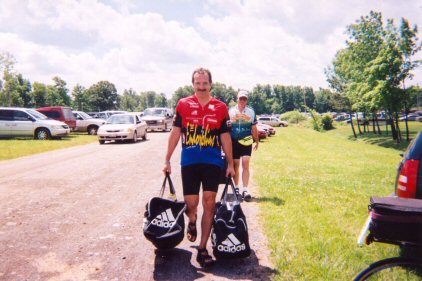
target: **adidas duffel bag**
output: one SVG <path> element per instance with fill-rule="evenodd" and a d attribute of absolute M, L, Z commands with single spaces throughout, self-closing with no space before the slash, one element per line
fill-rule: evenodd
<path fill-rule="evenodd" d="M 183 201 L 177 201 L 174 187 L 169 175 L 167 172 L 160 192 L 160 196 L 150 199 L 146 206 L 146 211 L 144 215 L 144 226 L 143 231 L 146 238 L 153 243 L 156 248 L 161 249 L 169 249 L 174 247 L 182 241 L 184 237 L 184 229 L 185 225 L 184 220 L 184 213 L 186 209 L 186 203 Z M 170 199 L 163 198 L 163 196 L 167 181 L 168 181 L 170 192 Z"/>
<path fill-rule="evenodd" d="M 212 233 L 212 241 L 213 253 L 216 258 L 228 259 L 243 258 L 249 256 L 251 251 L 249 243 L 248 230 L 246 222 L 246 218 L 241 208 L 240 202 L 236 195 L 233 182 L 230 176 L 226 182 L 226 183 L 220 202 L 217 201 L 214 219 Z M 232 194 L 228 194 L 228 188 L 229 184 L 232 188 Z"/>

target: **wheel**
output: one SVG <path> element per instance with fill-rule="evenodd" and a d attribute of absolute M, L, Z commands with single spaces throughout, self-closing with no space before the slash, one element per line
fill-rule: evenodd
<path fill-rule="evenodd" d="M 410 258 L 396 257 L 382 260 L 374 263 L 364 270 L 357 276 L 355 277 L 354 281 L 373 280 L 422 280 L 422 260 L 418 259 Z"/>
<path fill-rule="evenodd" d="M 103 140 L 99 140 L 99 144 L 102 145 L 106 142 Z"/>
<path fill-rule="evenodd" d="M 167 124 L 165 124 L 163 132 L 167 132 Z"/>
<path fill-rule="evenodd" d="M 35 138 L 39 140 L 47 140 L 51 138 L 50 133 L 48 129 L 42 128 L 40 130 L 39 128 L 36 132 Z"/>
<path fill-rule="evenodd" d="M 87 131 L 89 135 L 96 135 L 97 133 L 98 127 L 96 126 L 90 126 Z"/>
<path fill-rule="evenodd" d="M 142 140 L 145 140 L 143 141 L 147 140 L 147 131 L 146 129 L 142 138 Z"/>
<path fill-rule="evenodd" d="M 132 142 L 135 143 L 138 141 L 137 135 L 137 131 L 134 131 Z"/>

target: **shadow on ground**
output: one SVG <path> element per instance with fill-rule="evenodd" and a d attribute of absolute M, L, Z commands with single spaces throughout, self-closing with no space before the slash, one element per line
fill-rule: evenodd
<path fill-rule="evenodd" d="M 272 280 L 277 271 L 269 267 L 260 265 L 258 259 L 253 249 L 250 256 L 246 258 L 233 260 L 217 260 L 214 266 L 204 269 L 199 267 L 195 260 L 196 256 L 196 249 L 193 249 L 194 255 L 192 258 L 192 252 L 182 249 L 177 249 L 162 251 L 156 250 L 156 254 L 154 268 L 154 280 L 182 280 L 187 281 L 194 280 L 205 277 L 206 280 L 224 279 L 235 280 L 241 279 L 244 280 L 260 280 L 267 281 Z"/>

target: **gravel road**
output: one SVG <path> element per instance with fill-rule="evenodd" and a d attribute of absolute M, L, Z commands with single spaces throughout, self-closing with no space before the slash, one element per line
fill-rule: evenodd
<path fill-rule="evenodd" d="M 241 203 L 248 220 L 252 255 L 245 259 L 233 261 L 218 261 L 212 269 L 202 270 L 195 260 L 197 242 L 191 243 L 186 239 L 176 248 L 166 252 L 156 251 L 151 243 L 145 239 L 142 233 L 143 214 L 146 202 L 158 193 L 163 180 L 162 168 L 168 133 L 148 133 L 148 140 L 132 144 L 126 143 L 100 145 L 96 143 L 0 162 L 0 280 L 45 280 L 56 281 L 73 280 L 230 280 L 271 280 L 275 270 L 269 259 L 270 253 L 267 247 L 265 238 L 260 231 L 258 208 L 259 200 L 249 203 Z M 180 200 L 182 196 L 179 162 L 180 144 L 172 159 L 173 167 L 172 177 Z"/>

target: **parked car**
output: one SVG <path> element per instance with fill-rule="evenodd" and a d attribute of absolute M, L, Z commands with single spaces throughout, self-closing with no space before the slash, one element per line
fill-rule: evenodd
<path fill-rule="evenodd" d="M 41 113 L 33 109 L 8 107 L 0 107 L 0 137 L 32 137 L 35 139 L 45 140 L 54 137 L 60 138 L 60 137 L 69 135 L 70 129 L 68 125 L 59 121 L 50 119 Z"/>
<path fill-rule="evenodd" d="M 144 110 L 144 114 L 142 118 L 147 124 L 149 130 L 154 130 L 158 129 L 164 131 L 170 130 L 172 126 L 173 118 L 173 113 L 171 109 L 167 108 L 159 107 L 155 107 L 157 108 L 148 108 Z"/>
<path fill-rule="evenodd" d="M 276 131 L 275 128 L 269 125 L 264 124 L 260 123 L 257 123 L 257 126 L 259 126 L 263 128 L 264 130 L 268 131 L 269 134 L 267 135 L 270 136 L 275 135 Z"/>
<path fill-rule="evenodd" d="M 141 120 L 140 115 L 133 113 L 126 113 L 122 114 L 117 114 L 113 115 L 108 119 L 104 125 L 100 126 L 97 132 L 99 143 L 103 144 L 107 141 L 123 141 L 127 140 L 131 141 L 135 143 L 138 141 L 138 138 L 147 139 L 147 126 L 145 122 Z"/>
<path fill-rule="evenodd" d="M 397 176 L 396 181 L 396 188 L 395 192 L 397 196 L 401 197 L 422 199 L 422 165 L 420 165 L 422 158 L 422 132 L 419 132 L 409 145 L 406 151 L 403 155 L 403 158 L 399 164 Z"/>
<path fill-rule="evenodd" d="M 275 127 L 286 127 L 288 126 L 288 122 L 286 121 L 284 121 L 272 116 L 263 116 L 257 118 L 257 121 L 263 124 L 266 124 Z"/>
<path fill-rule="evenodd" d="M 269 134 L 268 129 L 266 129 L 263 127 L 261 126 L 263 125 L 258 123 L 257 125 L 258 135 L 259 139 L 263 139 L 267 138 L 267 137 Z"/>
<path fill-rule="evenodd" d="M 86 132 L 90 135 L 96 135 L 97 133 L 98 128 L 106 122 L 106 121 L 107 120 L 94 118 L 82 111 L 73 111 L 73 115 L 75 116 L 76 122 L 76 126 L 75 131 L 82 132 Z"/>
<path fill-rule="evenodd" d="M 410 121 L 422 121 L 422 117 L 417 114 L 408 114 L 407 116 L 407 120 Z M 406 116 L 401 117 L 399 119 L 400 121 L 404 121 L 406 118 Z"/>
<path fill-rule="evenodd" d="M 107 111 L 103 111 L 96 113 L 95 118 L 103 119 L 106 120 L 111 116 L 115 114 L 119 114 L 128 113 L 127 111 L 108 110 Z"/>
<path fill-rule="evenodd" d="M 76 128 L 76 120 L 74 116 L 73 115 L 72 110 L 70 107 L 60 106 L 49 106 L 51 107 L 47 107 L 37 108 L 36 110 L 41 113 L 52 119 L 60 121 L 65 123 L 69 126 L 72 131 Z"/>

